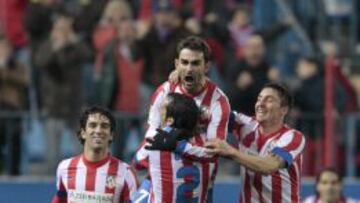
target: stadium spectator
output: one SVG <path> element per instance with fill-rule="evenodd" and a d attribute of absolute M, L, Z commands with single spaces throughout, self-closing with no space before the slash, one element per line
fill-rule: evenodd
<path fill-rule="evenodd" d="M 143 94 L 142 87 L 142 78 L 144 67 L 144 59 L 137 40 L 136 39 L 136 30 L 135 23 L 129 19 L 118 22 L 117 29 L 117 35 L 115 39 L 109 43 L 105 48 L 103 56 L 104 61 L 102 62 L 103 66 L 98 83 L 98 88 L 97 97 L 100 101 L 100 103 L 109 107 L 113 110 L 124 113 L 139 114 L 146 111 L 146 102 L 150 99 L 150 94 L 147 96 Z M 115 147 L 122 159 L 133 155 L 132 153 L 136 151 L 140 141 L 140 120 L 136 118 L 124 122 L 124 127 L 121 138 L 115 142 Z M 138 140 L 139 142 L 133 144 L 134 149 L 128 149 L 126 143 L 128 140 L 129 132 L 134 132 L 133 136 L 139 135 L 134 139 L 129 139 L 134 141 Z M 126 150 L 130 154 L 124 154 Z"/>
<path fill-rule="evenodd" d="M 83 146 L 83 153 L 79 155 L 62 161 L 59 165 L 57 171 L 57 192 L 51 203 L 82 202 L 119 202 L 121 203 L 130 202 L 130 196 L 136 191 L 138 183 L 137 178 L 130 166 L 114 157 L 110 155 L 109 146 L 114 138 L 115 134 L 115 119 L 108 110 L 97 106 L 86 108 L 81 115 L 79 121 L 80 128 L 76 135 Z"/>
<path fill-rule="evenodd" d="M 105 47 L 116 37 L 118 29 L 118 25 L 123 21 L 132 19 L 132 12 L 129 5 L 126 1 L 122 0 L 112 0 L 107 3 L 103 12 L 101 18 L 96 27 L 93 34 L 93 45 L 95 52 L 95 80 L 99 79 L 104 60 L 103 56 Z"/>
<path fill-rule="evenodd" d="M 318 164 L 321 159 L 322 150 L 321 149 L 321 145 L 324 132 L 324 117 L 325 101 L 324 97 L 325 87 L 324 70 L 320 62 L 315 58 L 311 57 L 307 57 L 299 60 L 296 70 L 298 78 L 301 80 L 298 88 L 295 88 L 294 94 L 295 98 L 295 106 L 294 111 L 297 116 L 296 127 L 306 135 L 307 139 L 307 150 L 306 150 L 304 170 L 308 175 L 315 175 L 316 171 L 318 171 Z M 334 113 L 338 115 L 343 112 L 345 108 L 346 96 L 345 92 L 341 85 L 335 79 L 334 94 Z"/>
<path fill-rule="evenodd" d="M 34 53 L 36 52 L 41 43 L 47 39 L 52 27 L 52 20 L 53 16 L 56 11 L 60 6 L 56 0 L 42 0 L 38 1 L 29 1 L 29 5 L 27 7 L 24 22 L 25 27 L 30 40 L 31 51 Z"/>
<path fill-rule="evenodd" d="M 241 174 L 243 182 L 241 197 L 241 202 L 293 202 L 300 202 L 300 182 L 302 159 L 302 154 L 305 144 L 305 137 L 298 131 L 287 126 L 284 122 L 285 117 L 289 111 L 291 106 L 291 97 L 287 90 L 275 83 L 271 83 L 264 86 L 259 95 L 255 107 L 256 114 L 254 119 L 241 113 L 234 113 L 235 125 L 234 132 L 237 136 L 239 150 L 233 147 L 223 140 L 216 139 L 208 141 L 205 145 L 208 149 L 207 152 L 212 155 L 217 154 L 228 157 L 241 164 Z"/>
<path fill-rule="evenodd" d="M 265 56 L 266 48 L 263 40 L 261 36 L 257 35 L 250 36 L 245 45 L 244 54 L 244 58 L 231 66 L 228 67 L 227 81 L 230 82 L 228 86 L 228 90 L 232 108 L 237 111 L 240 111 L 245 114 L 249 116 L 253 116 L 255 112 L 253 107 L 256 101 L 258 93 L 265 84 L 272 80 L 277 80 L 277 78 L 271 78 L 272 75 L 277 75 L 278 70 L 270 67 L 269 63 L 266 61 Z"/>
<path fill-rule="evenodd" d="M 282 21 L 271 24 L 268 27 L 260 29 L 254 26 L 251 21 L 251 14 L 248 7 L 243 5 L 239 5 L 233 10 L 233 14 L 231 19 L 228 23 L 228 30 L 230 34 L 231 38 L 230 48 L 234 51 L 234 56 L 236 60 L 241 60 L 244 56 L 245 49 L 246 43 L 250 37 L 254 34 L 261 36 L 265 44 L 269 45 L 278 37 L 282 34 L 289 29 L 290 25 L 294 24 L 294 18 L 289 16 L 284 18 Z"/>
<path fill-rule="evenodd" d="M 315 138 L 322 135 L 322 117 L 324 109 L 324 95 L 325 89 L 324 84 L 324 70 L 320 62 L 316 58 L 310 57 L 299 59 L 299 61 L 296 70 L 298 78 L 300 79 L 300 83 L 298 88 L 296 88 L 294 93 L 295 99 L 295 108 L 299 110 L 303 114 L 310 113 L 314 114 L 318 114 L 319 119 L 301 119 L 298 126 L 308 137 Z M 337 82 L 334 89 L 335 107 L 335 111 L 339 113 L 344 111 L 346 98 L 345 93 L 341 86 Z"/>
<path fill-rule="evenodd" d="M 148 88 L 154 89 L 164 81 L 168 78 L 169 73 L 173 70 L 174 66 L 174 61 L 173 61 L 176 56 L 175 52 L 178 41 L 182 38 L 189 35 L 189 32 L 182 26 L 180 16 L 178 15 L 178 11 L 174 8 L 172 4 L 164 2 L 166 3 L 159 3 L 154 16 L 154 21 L 152 25 L 144 36 L 141 43 L 142 45 L 142 50 L 144 50 L 145 64 L 144 82 L 150 87 Z"/>
<path fill-rule="evenodd" d="M 211 183 L 203 180 L 202 190 L 194 189 L 192 197 L 186 194 L 191 192 L 191 190 L 184 191 L 182 188 L 192 185 L 199 185 L 201 180 L 199 172 L 201 165 L 200 163 L 193 162 L 188 158 L 179 156 L 176 152 L 171 152 L 166 146 L 160 151 L 151 151 L 153 146 L 149 146 L 143 145 L 138 152 L 134 163 L 140 163 L 147 159 L 149 164 L 149 172 L 150 178 L 143 181 L 139 190 L 150 183 L 152 186 L 151 193 L 148 199 L 152 199 L 155 202 L 192 202 L 196 200 L 198 203 L 204 192 L 207 193 L 208 184 Z M 195 102 L 192 98 L 182 94 L 176 93 L 168 93 L 160 108 L 162 115 L 161 121 L 162 123 L 161 129 L 167 132 L 176 133 L 185 140 L 196 140 L 192 136 L 196 134 L 196 128 L 198 119 L 200 112 Z M 134 202 L 138 202 L 143 196 L 141 191 L 139 191 L 139 195 Z M 156 145 L 156 140 L 149 139 L 148 142 Z M 166 192 L 170 190 L 174 191 L 172 195 Z M 185 177 L 192 177 L 189 182 Z M 159 129 L 159 134 L 163 131 Z M 150 193 L 149 189 L 145 192 Z M 180 178 L 178 174 L 182 174 Z"/>
<path fill-rule="evenodd" d="M 48 151 L 46 155 L 48 164 L 44 169 L 47 173 L 51 173 L 55 168 L 60 154 L 59 148 L 62 135 L 66 132 L 70 132 L 74 131 L 74 121 L 79 113 L 83 100 L 83 84 L 82 80 L 83 74 L 83 65 L 88 60 L 91 55 L 87 47 L 78 37 L 72 27 L 73 18 L 65 12 L 57 14 L 49 38 L 43 42 L 35 56 L 35 66 L 40 69 L 41 74 L 41 86 L 42 94 L 41 101 L 42 105 L 41 109 L 46 117 L 44 121 L 44 126 L 46 134 Z"/>
<path fill-rule="evenodd" d="M 306 198 L 301 202 L 305 203 L 359 203 L 360 201 L 347 197 L 342 193 L 342 178 L 338 171 L 333 168 L 325 168 L 317 175 L 316 180 L 316 194 L 312 196 L 310 196 Z"/>
<path fill-rule="evenodd" d="M 89 46 L 91 47 L 93 34 L 96 27 L 98 23 L 102 16 L 103 12 L 110 1 L 111 0 L 104 0 L 100 1 L 94 0 L 87 1 L 67 1 L 63 2 L 68 10 L 74 14 L 74 28 Z M 118 13 L 123 13 L 123 10 L 118 10 Z"/>
<path fill-rule="evenodd" d="M 253 33 L 254 32 L 254 28 L 250 23 L 250 17 L 248 9 L 244 6 L 238 6 L 233 12 L 233 16 L 231 20 L 228 25 L 228 27 L 235 51 L 235 56 L 238 60 L 239 59 L 243 58 L 244 53 L 244 47 L 246 43 Z"/>
<path fill-rule="evenodd" d="M 170 80 L 162 84 L 155 92 L 152 97 L 150 111 L 148 121 L 149 127 L 146 133 L 145 137 L 150 138 L 158 136 L 157 141 L 164 141 L 164 143 L 156 143 L 157 147 L 163 145 L 168 146 L 177 153 L 183 156 L 189 157 L 191 160 L 200 162 L 203 173 L 201 179 L 204 185 L 208 181 L 210 181 L 209 194 L 203 193 L 199 200 L 202 202 L 206 199 L 212 199 L 212 188 L 217 171 L 217 164 L 218 160 L 216 156 L 210 156 L 206 154 L 203 145 L 208 139 L 218 138 L 222 140 L 226 139 L 228 118 L 229 118 L 230 108 L 227 97 L 224 94 L 215 84 L 208 79 L 205 75 L 209 68 L 210 50 L 207 44 L 199 37 L 190 36 L 181 40 L 177 45 L 175 63 L 176 68 L 170 76 Z M 200 127 L 199 132 L 195 137 L 195 144 L 190 142 L 182 141 L 177 144 L 173 141 L 177 136 L 169 136 L 173 139 L 160 139 L 164 136 L 168 136 L 167 133 L 157 134 L 156 129 L 162 125 L 161 120 L 161 112 L 160 107 L 169 92 L 175 92 L 187 95 L 193 98 L 202 111 L 199 123 Z M 171 198 L 171 194 L 166 198 Z"/>
<path fill-rule="evenodd" d="M 29 84 L 29 75 L 24 65 L 20 61 L 15 59 L 13 47 L 8 39 L 4 36 L 0 36 L 0 107 L 0 111 L 5 111 L 12 115 L 18 113 L 25 111 L 28 107 L 27 89 Z M 21 116 L 16 116 L 7 119 L 1 118 L 0 127 L 0 174 L 3 170 L 11 175 L 19 175 L 21 167 L 21 153 L 22 149 L 21 140 Z"/>

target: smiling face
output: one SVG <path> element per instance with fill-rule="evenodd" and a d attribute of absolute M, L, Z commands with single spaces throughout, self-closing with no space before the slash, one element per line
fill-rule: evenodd
<path fill-rule="evenodd" d="M 260 93 L 256 102 L 255 107 L 256 120 L 260 123 L 277 124 L 284 122 L 284 118 L 288 111 L 288 107 L 286 106 L 282 106 L 281 99 L 278 92 L 275 89 L 271 88 L 264 88 Z"/>
<path fill-rule="evenodd" d="M 82 129 L 81 134 L 82 137 L 85 141 L 84 145 L 85 149 L 86 151 L 86 149 L 94 151 L 98 151 L 107 150 L 109 146 L 109 144 L 113 138 L 110 121 L 105 115 L 98 113 L 94 113 L 96 114 L 90 114 L 87 120 L 85 127 L 85 129 Z"/>
<path fill-rule="evenodd" d="M 208 69 L 207 65 L 205 62 L 204 55 L 202 52 L 193 50 L 186 48 L 185 48 L 180 51 L 179 56 L 175 61 L 175 65 L 177 70 L 178 70 L 181 83 L 182 87 L 186 89 L 189 93 L 194 93 L 200 90 L 203 86 L 205 82 L 205 75 Z"/>
<path fill-rule="evenodd" d="M 341 190 L 342 186 L 341 181 L 338 175 L 330 171 L 326 171 L 321 174 L 321 175 L 317 184 L 316 188 L 322 201 L 329 202 L 338 202 L 338 201 L 341 196 Z"/>

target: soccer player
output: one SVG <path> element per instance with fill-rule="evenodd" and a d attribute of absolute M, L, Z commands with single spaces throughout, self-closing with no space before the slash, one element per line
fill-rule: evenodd
<path fill-rule="evenodd" d="M 316 178 L 316 195 L 311 196 L 306 198 L 303 202 L 304 203 L 359 203 L 360 201 L 353 199 L 345 197 L 342 193 L 342 178 L 341 176 L 335 169 L 331 168 L 325 168 L 320 172 Z"/>
<path fill-rule="evenodd" d="M 252 202 L 271 202 L 275 203 L 280 202 L 299 202 L 300 196 L 299 190 L 302 159 L 302 154 L 305 144 L 305 137 L 299 132 L 289 127 L 284 123 L 284 119 L 291 107 L 291 97 L 287 90 L 280 85 L 271 83 L 264 86 L 258 96 L 255 106 L 255 119 L 240 113 L 235 113 L 235 127 L 234 131 L 238 137 L 239 149 L 235 149 L 223 140 L 215 139 L 204 144 L 208 149 L 208 154 L 218 154 L 229 157 L 235 161 L 241 164 L 241 176 L 243 181 L 243 185 L 241 195 L 241 201 L 245 203 Z"/>
<path fill-rule="evenodd" d="M 84 202 L 100 202 L 107 203 L 130 202 L 130 196 L 136 191 L 138 183 L 135 175 L 129 166 L 109 154 L 109 146 L 113 139 L 115 127 L 115 120 L 111 113 L 105 109 L 94 106 L 84 110 L 80 118 L 80 129 L 77 134 L 78 138 L 83 146 L 83 153 L 79 155 L 62 161 L 59 165 L 57 171 L 57 192 L 51 203 Z"/>
<path fill-rule="evenodd" d="M 167 148 L 163 146 L 158 147 L 164 147 L 162 151 L 157 150 L 156 142 L 157 137 L 154 138 L 147 141 L 153 145 L 144 145 L 137 154 L 148 159 L 149 167 L 149 173 L 152 187 L 149 198 L 151 202 L 199 202 L 202 194 L 203 193 L 208 191 L 201 188 L 208 188 L 209 181 L 199 187 L 200 181 L 200 173 L 201 163 L 195 162 L 188 158 L 183 157 L 179 154 L 172 152 L 171 148 Z M 196 128 L 200 112 L 194 100 L 188 96 L 177 93 L 169 93 L 161 106 L 162 122 L 161 128 L 165 130 L 158 130 L 160 133 L 171 132 L 163 138 L 169 138 L 175 134 L 182 139 L 195 142 L 193 137 L 196 132 Z M 145 202 L 147 201 L 140 200 L 145 197 L 144 195 L 140 195 L 133 203 Z M 134 159 L 140 161 L 141 164 L 141 159 Z"/>
<path fill-rule="evenodd" d="M 175 63 L 175 70 L 172 75 L 173 79 L 162 84 L 155 92 L 152 97 L 148 121 L 149 127 L 144 137 L 151 138 L 155 136 L 166 136 L 166 133 L 157 134 L 156 129 L 162 126 L 160 109 L 167 94 L 174 92 L 186 95 L 192 98 L 200 108 L 202 113 L 199 120 L 199 130 L 196 136 L 194 136 L 195 142 L 189 142 L 185 140 L 179 142 L 175 142 L 171 139 L 155 139 L 157 140 L 170 141 L 171 144 L 169 148 L 178 154 L 199 162 L 199 184 L 193 186 L 192 190 L 204 190 L 198 202 L 204 202 L 208 195 L 205 191 L 207 190 L 211 193 L 211 186 L 216 176 L 217 160 L 217 156 L 210 155 L 206 153 L 206 149 L 203 145 L 207 140 L 217 138 L 220 140 L 225 140 L 227 133 L 227 127 L 230 110 L 230 106 L 227 98 L 221 90 L 205 76 L 209 68 L 210 50 L 206 42 L 198 37 L 190 36 L 180 41 L 177 47 L 177 56 L 174 61 Z M 161 156 L 158 163 L 171 163 L 171 157 L 167 156 Z M 167 191 L 164 201 L 173 198 L 173 191 Z M 157 149 L 161 150 L 163 148 L 157 145 Z M 145 168 L 147 161 L 143 161 Z M 208 186 L 208 183 L 212 183 L 206 188 L 203 186 Z M 176 138 L 176 136 L 171 136 L 171 138 Z M 141 155 L 137 156 L 141 160 Z"/>

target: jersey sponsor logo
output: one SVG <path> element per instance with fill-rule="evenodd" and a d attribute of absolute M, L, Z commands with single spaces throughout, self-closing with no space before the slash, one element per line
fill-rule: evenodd
<path fill-rule="evenodd" d="M 84 191 L 69 190 L 68 195 L 68 202 L 73 203 L 112 203 L 113 201 L 113 194 L 108 194 L 92 192 Z"/>

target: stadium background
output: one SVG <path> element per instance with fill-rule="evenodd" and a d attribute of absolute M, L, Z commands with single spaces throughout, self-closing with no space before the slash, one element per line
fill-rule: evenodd
<path fill-rule="evenodd" d="M 291 90 L 297 100 L 309 103 L 295 102 L 295 107 L 288 120 L 290 124 L 303 132 L 308 139 L 304 155 L 302 197 L 313 194 L 313 178 L 320 169 L 326 166 L 335 166 L 345 177 L 345 194 L 360 199 L 360 184 L 358 177 L 360 172 L 359 127 L 360 62 L 359 58 L 360 50 L 360 3 L 355 0 L 193 0 L 137 0 L 119 1 L 71 0 L 0 0 L 0 185 L 0 202 L 48 202 L 55 190 L 55 170 L 46 160 L 48 150 L 56 147 L 46 144 L 46 136 L 61 136 L 59 147 L 55 161 L 68 157 L 79 151 L 80 147 L 73 135 L 76 127 L 74 119 L 82 105 L 99 103 L 112 109 L 118 120 L 118 136 L 113 145 L 113 154 L 129 162 L 143 134 L 150 95 L 154 88 L 167 78 L 173 57 L 174 45 L 181 37 L 191 34 L 199 35 L 205 38 L 213 50 L 213 61 L 208 76 L 219 85 L 229 97 L 233 109 L 251 114 L 252 95 L 256 95 L 256 85 L 269 81 L 281 82 Z M 67 64 L 52 72 L 41 62 L 47 52 L 45 42 L 53 40 L 53 33 L 64 34 L 68 32 L 76 36 L 71 43 L 84 45 L 87 49 L 81 49 L 79 62 Z M 226 160 L 222 160 L 215 192 L 215 202 L 236 202 L 240 183 L 238 166 Z M 120 41 L 131 41 L 130 66 L 142 70 L 135 73 L 118 67 L 123 75 L 105 71 L 119 59 L 108 52 Z M 250 72 L 254 83 L 246 88 L 235 82 L 241 75 L 239 70 L 248 70 L 248 60 L 261 61 L 257 71 Z M 303 59 L 318 67 L 317 84 L 300 75 L 297 66 Z M 51 26 L 64 14 L 71 15 L 73 26 L 67 27 L 66 23 L 57 30 Z M 254 32 L 264 40 L 264 44 L 256 42 L 248 48 L 246 42 Z M 56 131 L 47 131 L 49 123 L 54 120 L 59 121 Z M 21 75 L 26 77 L 11 77 L 5 70 L 20 70 L 13 75 Z M 72 67 L 81 67 L 79 72 L 71 72 Z M 244 47 L 253 51 L 248 56 Z M 65 56 L 61 62 L 72 61 Z M 228 142 L 234 142 L 231 134 Z M 10 55 L 1 51 L 7 49 Z M 19 85 L 14 86 L 9 80 Z"/>

